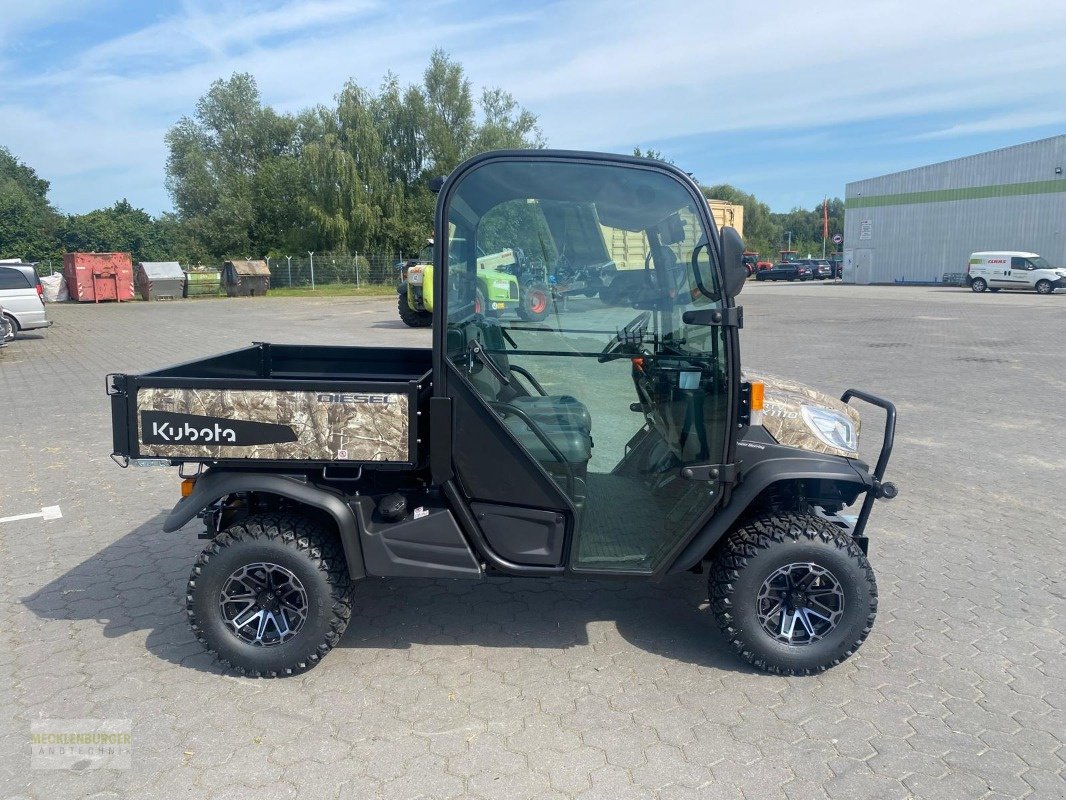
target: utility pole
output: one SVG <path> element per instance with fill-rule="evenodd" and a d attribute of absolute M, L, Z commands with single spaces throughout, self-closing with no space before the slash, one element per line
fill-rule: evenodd
<path fill-rule="evenodd" d="M 292 287 L 291 272 L 291 261 L 292 255 L 286 256 L 288 268 L 288 283 L 290 289 Z"/>
<path fill-rule="evenodd" d="M 312 292 L 315 290 L 314 267 L 313 259 L 314 251 L 308 251 L 310 258 L 310 272 Z"/>
<path fill-rule="evenodd" d="M 787 249 L 790 253 L 792 249 L 791 246 L 791 241 L 792 233 L 791 231 L 787 231 L 788 241 Z"/>

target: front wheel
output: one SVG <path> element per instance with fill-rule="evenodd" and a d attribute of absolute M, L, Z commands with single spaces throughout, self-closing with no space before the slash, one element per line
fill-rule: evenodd
<path fill-rule="evenodd" d="M 406 292 L 398 295 L 398 310 L 401 320 L 410 327 L 418 328 L 431 326 L 432 322 L 432 313 L 424 311 L 419 311 L 411 308 Z"/>
<path fill-rule="evenodd" d="M 971 290 L 976 293 L 983 293 L 988 287 L 987 283 L 984 279 L 980 278 L 974 278 L 971 284 Z"/>
<path fill-rule="evenodd" d="M 301 516 L 280 514 L 254 515 L 227 528 L 211 541 L 196 560 L 187 588 L 187 612 L 193 632 L 207 649 L 242 674 L 254 677 L 274 677 L 299 673 L 313 667 L 339 640 L 349 623 L 351 584 L 342 548 L 336 534 Z"/>
<path fill-rule="evenodd" d="M 1051 294 L 1054 290 L 1052 283 L 1048 280 L 1044 279 L 1037 282 L 1035 288 L 1038 294 Z"/>
<path fill-rule="evenodd" d="M 531 284 L 523 288 L 517 312 L 519 317 L 523 320 L 536 322 L 544 320 L 548 316 L 550 305 L 550 294 L 548 288 L 541 284 Z"/>
<path fill-rule="evenodd" d="M 792 675 L 812 674 L 839 664 L 857 650 L 871 631 L 877 608 L 877 589 L 873 572 L 862 550 L 846 533 L 832 523 L 812 515 L 784 514 L 759 518 L 736 530 L 722 544 L 712 566 L 709 582 L 711 605 L 718 624 L 738 654 L 757 668 L 770 672 Z"/>

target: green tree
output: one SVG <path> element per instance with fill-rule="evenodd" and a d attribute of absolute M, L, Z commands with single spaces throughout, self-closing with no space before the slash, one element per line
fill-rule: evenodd
<path fill-rule="evenodd" d="M 660 151 L 650 148 L 642 150 L 640 147 L 635 147 L 633 151 L 632 155 L 639 158 L 644 158 L 661 161 L 671 164 L 675 163 L 667 157 Z"/>
<path fill-rule="evenodd" d="M 760 201 L 753 195 L 728 184 L 721 184 L 712 186 L 701 186 L 704 196 L 710 199 L 717 199 L 744 206 L 744 236 L 746 247 L 772 260 L 783 245 L 779 244 L 782 234 L 781 225 L 768 206 Z"/>
<path fill-rule="evenodd" d="M 61 252 L 54 234 L 59 217 L 47 199 L 50 182 L 39 177 L 33 169 L 19 160 L 6 148 L 0 146 L 0 257 L 17 258 L 34 261 L 57 258 Z"/>
<path fill-rule="evenodd" d="M 440 50 L 433 52 L 420 84 L 404 87 L 389 73 L 374 93 L 353 80 L 347 82 L 330 106 L 319 106 L 286 116 L 263 104 L 254 78 L 243 73 L 213 83 L 190 117 L 182 117 L 168 133 L 167 183 L 187 238 L 186 248 L 218 258 L 228 255 L 383 251 L 418 252 L 431 232 L 435 198 L 426 185 L 429 178 L 447 174 L 465 158 L 487 149 L 544 146 L 536 118 L 503 89 L 484 88 L 475 104 L 472 86 L 461 66 Z"/>
<path fill-rule="evenodd" d="M 154 219 L 143 209 L 136 209 L 124 198 L 108 208 L 92 211 L 85 214 L 67 216 L 58 226 L 58 238 L 66 252 L 131 252 L 134 261 L 150 261 L 173 260 L 173 243 L 168 236 L 173 230 Z"/>

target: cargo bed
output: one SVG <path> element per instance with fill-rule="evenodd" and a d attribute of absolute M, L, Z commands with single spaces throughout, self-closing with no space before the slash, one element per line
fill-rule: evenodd
<path fill-rule="evenodd" d="M 183 462 L 279 464 L 312 468 L 347 465 L 410 468 L 419 464 L 418 421 L 430 394 L 431 349 L 310 346 L 257 343 L 253 346 L 139 375 L 108 374 L 106 388 L 111 398 L 113 433 L 113 459 L 122 464 L 147 459 Z"/>

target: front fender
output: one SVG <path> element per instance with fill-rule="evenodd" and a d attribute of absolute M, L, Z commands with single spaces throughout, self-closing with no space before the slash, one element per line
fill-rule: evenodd
<path fill-rule="evenodd" d="M 847 484 L 854 489 L 856 495 L 873 487 L 874 483 L 872 476 L 853 461 L 844 457 L 800 451 L 790 448 L 768 445 L 763 449 L 768 457 L 759 460 L 743 471 L 740 483 L 733 490 L 726 505 L 719 509 L 707 524 L 680 553 L 666 573 L 671 574 L 686 571 L 697 565 L 714 546 L 745 513 L 760 494 L 775 484 L 806 480 L 816 480 Z"/>
<path fill-rule="evenodd" d="M 269 473 L 244 472 L 210 469 L 197 479 L 192 493 L 178 502 L 167 517 L 163 526 L 164 532 L 172 532 L 184 526 L 203 510 L 222 498 L 236 492 L 251 491 L 282 496 L 327 513 L 336 523 L 350 575 L 354 579 L 365 577 L 366 573 L 358 532 L 358 525 L 352 509 L 336 494 L 292 476 Z"/>

